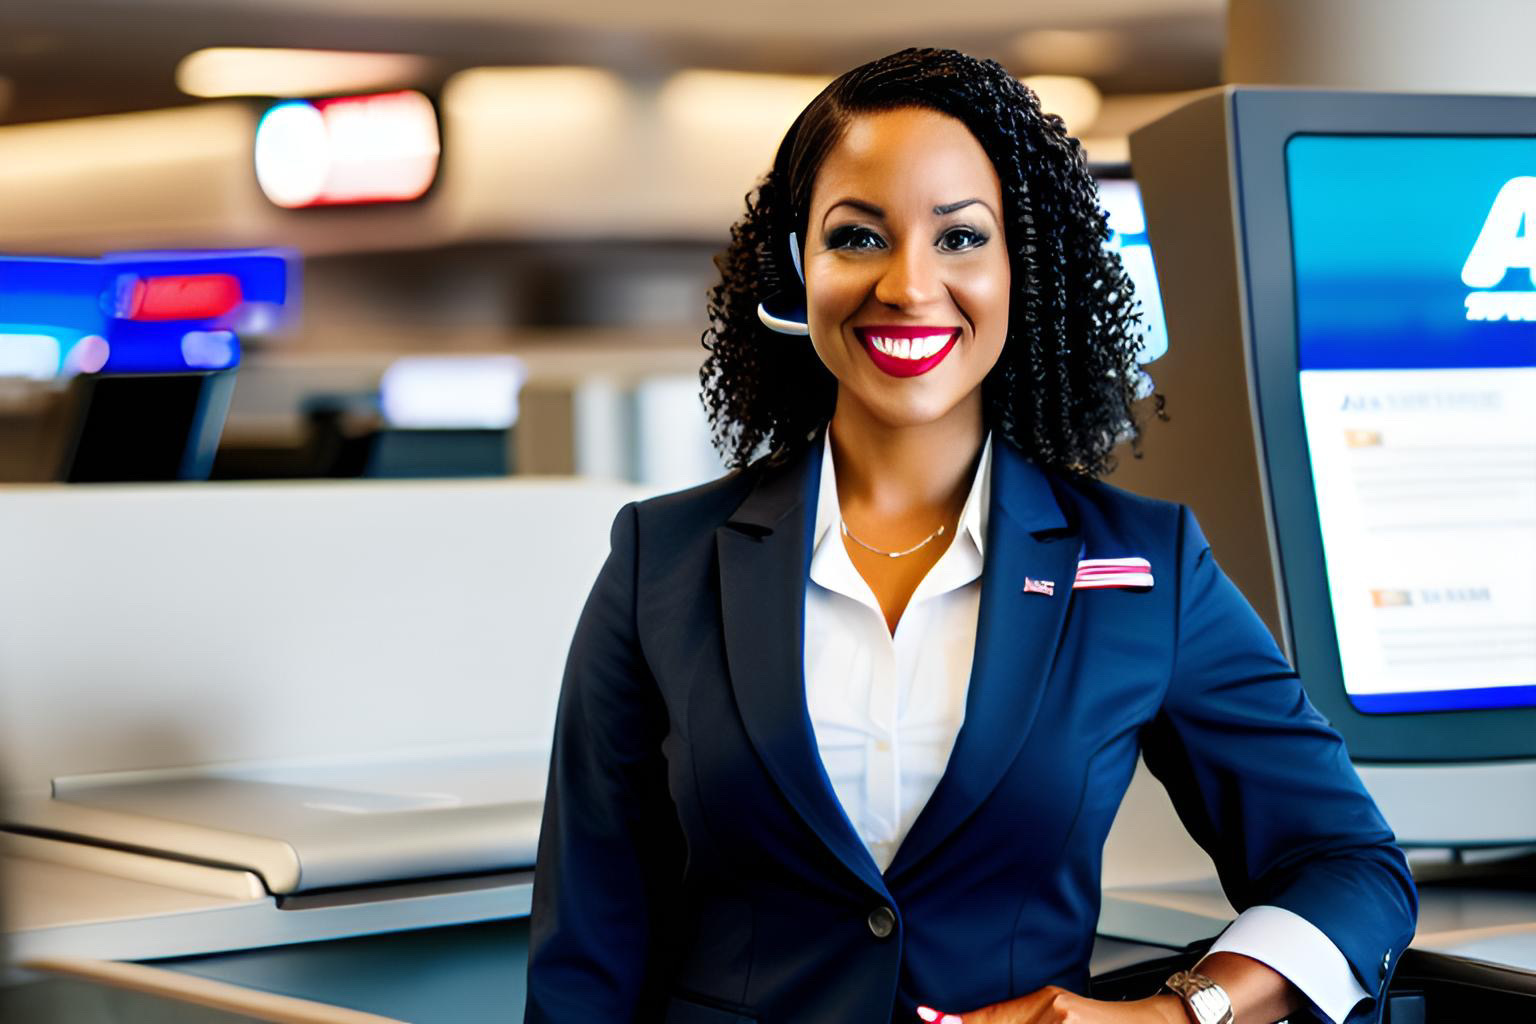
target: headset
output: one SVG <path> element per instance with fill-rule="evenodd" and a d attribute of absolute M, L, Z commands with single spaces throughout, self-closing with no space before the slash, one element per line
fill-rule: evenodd
<path fill-rule="evenodd" d="M 801 287 L 801 297 L 797 300 L 786 296 L 781 293 L 770 296 L 758 304 L 757 311 L 758 318 L 766 327 L 778 333 L 795 336 L 809 336 L 807 311 L 803 295 L 804 275 L 796 232 L 789 232 L 788 239 L 791 261 Z"/>

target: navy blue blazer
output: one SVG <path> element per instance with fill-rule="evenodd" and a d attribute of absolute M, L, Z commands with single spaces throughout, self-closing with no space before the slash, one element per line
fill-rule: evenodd
<path fill-rule="evenodd" d="M 1352 768 L 1341 740 L 1313 708 L 1266 628 L 1219 568 L 1188 509 L 1044 471 L 997 437 L 975 657 L 964 723 L 941 781 L 882 875 L 841 810 L 816 751 L 803 680 L 804 597 L 821 464 L 817 434 L 809 444 L 701 487 L 626 506 L 613 522 L 612 547 L 576 629 L 563 682 L 534 885 L 526 1019 L 530 1024 L 638 1021 L 696 1024 L 914 1021 L 917 1003 L 961 1011 L 1055 985 L 1084 993 L 1099 906 L 1102 846 L 1140 754 L 1168 790 L 1186 828 L 1213 858 L 1233 906 L 1279 905 L 1314 923 L 1341 949 L 1366 991 L 1381 994 L 1414 929 L 1417 897 L 1402 853 Z M 1079 558 L 1146 556 L 1156 583 L 1145 590 L 1072 590 Z M 1026 576 L 1055 582 L 1053 595 L 1023 592 Z M 1377 1006 L 1362 1002 L 1350 1022 L 1378 1019 Z"/>

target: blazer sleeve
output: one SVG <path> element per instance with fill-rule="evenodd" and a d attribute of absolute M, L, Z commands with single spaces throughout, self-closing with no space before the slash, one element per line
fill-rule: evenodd
<path fill-rule="evenodd" d="M 612 1022 L 657 1019 L 672 941 L 666 929 L 667 907 L 679 878 L 685 850 L 667 785 L 662 745 L 669 727 L 667 712 L 640 649 L 636 628 L 637 510 L 632 502 L 619 512 L 611 530 L 611 548 L 577 624 L 563 676 L 535 870 L 528 965 L 526 1021 L 530 1024 Z"/>
<path fill-rule="evenodd" d="M 1144 762 L 1167 789 L 1184 826 L 1214 860 L 1225 894 L 1240 912 L 1257 905 L 1279 906 L 1317 926 L 1337 947 L 1372 1000 L 1362 1001 L 1349 1018 L 1351 1023 L 1379 1020 L 1390 975 L 1414 933 L 1418 898 L 1403 854 L 1353 767 L 1342 740 L 1307 699 L 1299 680 L 1261 620 L 1218 566 L 1191 512 L 1181 507 L 1177 553 L 1178 608 L 1170 683 L 1163 705 L 1142 734 Z"/>

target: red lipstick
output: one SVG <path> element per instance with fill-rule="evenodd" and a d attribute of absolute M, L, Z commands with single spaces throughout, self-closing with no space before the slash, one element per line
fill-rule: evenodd
<path fill-rule="evenodd" d="M 868 325 L 854 328 L 854 332 L 861 342 L 866 352 L 878 368 L 891 376 L 910 377 L 926 373 L 940 363 L 954 346 L 960 334 L 960 328 L 938 325 Z"/>

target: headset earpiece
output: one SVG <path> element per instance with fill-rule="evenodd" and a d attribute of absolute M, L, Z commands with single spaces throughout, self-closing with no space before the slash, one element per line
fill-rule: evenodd
<path fill-rule="evenodd" d="M 778 333 L 795 336 L 808 336 L 809 332 L 807 315 L 804 301 L 794 302 L 784 300 L 781 295 L 775 295 L 758 304 L 757 312 L 760 322 L 770 329 Z M 790 232 L 788 238 L 791 260 L 803 292 L 804 275 L 796 232 Z"/>

